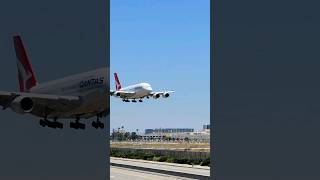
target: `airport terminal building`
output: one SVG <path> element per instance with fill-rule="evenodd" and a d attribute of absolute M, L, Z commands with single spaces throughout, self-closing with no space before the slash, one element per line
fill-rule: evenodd
<path fill-rule="evenodd" d="M 142 139 L 145 140 L 172 140 L 184 140 L 200 142 L 209 142 L 210 140 L 210 125 L 204 125 L 202 129 L 196 132 L 191 128 L 173 128 L 145 129 L 145 132 L 143 136 L 142 134 Z"/>
<path fill-rule="evenodd" d="M 163 128 L 163 129 L 161 128 L 159 129 L 145 129 L 145 135 L 150 134 L 161 134 L 166 133 L 164 134 L 171 133 L 187 133 L 194 132 L 194 129 L 190 128 Z"/>

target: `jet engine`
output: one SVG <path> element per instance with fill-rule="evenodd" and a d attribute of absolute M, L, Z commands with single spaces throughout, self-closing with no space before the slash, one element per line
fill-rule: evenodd
<path fill-rule="evenodd" d="M 164 93 L 162 96 L 162 97 L 167 98 L 169 97 L 169 93 Z"/>
<path fill-rule="evenodd" d="M 121 93 L 117 92 L 114 94 L 118 97 L 121 95 L 119 94 Z"/>
<path fill-rule="evenodd" d="M 160 94 L 154 94 L 153 97 L 154 99 L 158 99 L 160 96 Z"/>
<path fill-rule="evenodd" d="M 26 97 L 20 96 L 21 97 L 17 97 L 11 104 L 11 107 L 13 111 L 14 111 L 21 114 L 26 113 L 28 113 L 32 111 L 34 107 L 34 102 L 30 97 Z"/>

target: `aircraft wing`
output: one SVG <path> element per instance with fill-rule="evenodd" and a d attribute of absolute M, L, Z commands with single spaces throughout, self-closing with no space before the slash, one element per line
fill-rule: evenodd
<path fill-rule="evenodd" d="M 167 91 L 155 92 L 151 92 L 149 95 L 149 96 L 153 96 L 155 98 L 159 98 L 160 96 L 160 95 L 166 98 L 169 97 L 169 94 L 176 92 L 172 90 L 171 91 Z"/>
<path fill-rule="evenodd" d="M 172 93 L 176 92 L 172 90 L 170 91 L 156 92 L 151 92 L 150 95 L 160 94 L 161 95 L 168 93 L 170 93 L 168 94 Z"/>
<path fill-rule="evenodd" d="M 131 97 L 129 96 L 135 95 L 135 92 L 127 91 L 118 91 L 110 90 L 110 95 L 113 96 L 124 98 Z"/>
<path fill-rule="evenodd" d="M 44 109 L 49 113 L 54 111 L 63 112 L 67 111 L 76 107 L 80 105 L 82 101 L 81 97 L 73 96 L 72 96 L 50 95 L 46 94 L 28 93 L 18 92 L 8 92 L 0 91 L 0 105 L 5 109 L 12 106 L 15 103 L 20 103 L 22 99 L 27 98 L 32 100 L 33 106 L 33 110 L 41 109 L 42 110 Z"/>
<path fill-rule="evenodd" d="M 20 96 L 14 93 L 1 91 L 0 94 L 0 104 L 3 108 L 4 109 L 5 109 L 10 106 L 11 102 L 17 97 Z"/>
<path fill-rule="evenodd" d="M 116 91 L 114 90 L 110 90 L 110 95 L 113 96 L 114 95 Z"/>

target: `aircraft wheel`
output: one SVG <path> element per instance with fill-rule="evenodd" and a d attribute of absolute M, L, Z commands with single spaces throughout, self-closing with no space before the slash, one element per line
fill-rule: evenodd
<path fill-rule="evenodd" d="M 92 125 L 93 127 L 97 129 L 98 127 L 97 123 L 94 121 L 93 120 Z"/>
<path fill-rule="evenodd" d="M 48 127 L 52 128 L 56 128 L 56 127 L 55 123 L 47 120 L 45 120 L 46 123 Z"/>
<path fill-rule="evenodd" d="M 39 124 L 43 127 L 47 126 L 46 125 L 46 122 L 45 121 L 41 119 L 39 122 Z"/>
<path fill-rule="evenodd" d="M 74 122 L 70 122 L 70 128 L 75 128 L 75 123 Z"/>
<path fill-rule="evenodd" d="M 61 123 L 57 123 L 57 127 L 60 129 L 63 129 L 63 124 Z"/>
<path fill-rule="evenodd" d="M 104 129 L 104 123 L 100 123 L 99 126 L 101 129 Z"/>
<path fill-rule="evenodd" d="M 78 126 L 78 128 L 83 129 L 85 129 L 85 124 L 79 123 Z"/>

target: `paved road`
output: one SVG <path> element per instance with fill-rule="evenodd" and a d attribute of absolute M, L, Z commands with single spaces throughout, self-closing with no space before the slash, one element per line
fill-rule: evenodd
<path fill-rule="evenodd" d="M 125 165 L 140 167 L 159 170 L 177 172 L 191 174 L 205 176 L 209 177 L 210 175 L 210 168 L 208 167 L 194 166 L 190 165 L 178 164 L 169 163 L 161 162 L 148 161 L 140 160 L 127 159 L 121 158 L 117 158 L 111 157 L 110 162 L 113 163 Z"/>
<path fill-rule="evenodd" d="M 189 180 L 191 179 L 179 177 L 163 174 L 156 173 L 143 171 L 138 170 L 130 169 L 119 167 L 111 166 L 110 171 L 110 179 L 113 180 Z"/>

